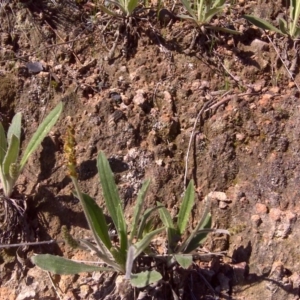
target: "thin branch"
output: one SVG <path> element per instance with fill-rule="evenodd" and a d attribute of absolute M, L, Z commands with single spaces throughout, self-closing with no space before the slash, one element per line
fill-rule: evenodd
<path fill-rule="evenodd" d="M 295 84 L 299 92 L 300 92 L 300 87 L 296 82 L 292 74 L 283 60 L 277 48 L 272 41 L 268 35 L 266 35 L 269 41 L 272 45 L 277 55 L 281 61 L 287 72 L 290 78 Z"/>
<path fill-rule="evenodd" d="M 12 244 L 0 244 L 0 249 L 5 248 L 19 247 L 24 246 L 33 246 L 46 244 L 61 243 L 66 242 L 62 240 L 57 241 L 55 240 L 51 240 L 49 241 L 35 242 L 31 242 L 25 243 L 27 242 L 22 243 Z"/>

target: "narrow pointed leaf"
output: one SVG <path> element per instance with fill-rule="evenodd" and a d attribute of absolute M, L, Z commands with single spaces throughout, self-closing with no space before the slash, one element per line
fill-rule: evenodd
<path fill-rule="evenodd" d="M 145 235 L 142 240 L 139 241 L 134 245 L 136 249 L 135 250 L 134 258 L 137 258 L 149 245 L 154 237 L 155 236 L 160 233 L 166 228 L 163 227 L 158 229 L 157 229 Z"/>
<path fill-rule="evenodd" d="M 170 228 L 175 228 L 175 227 L 172 220 L 171 216 L 167 209 L 161 203 L 157 201 L 157 206 L 161 207 L 161 209 L 159 211 L 160 216 L 161 220 L 163 223 L 165 227 Z"/>
<path fill-rule="evenodd" d="M 141 273 L 133 274 L 131 275 L 130 284 L 131 282 L 132 286 L 139 288 L 142 288 L 158 281 L 162 279 L 162 275 L 156 271 L 146 271 Z"/>
<path fill-rule="evenodd" d="M 129 15 L 131 15 L 135 8 L 138 6 L 139 0 L 129 0 L 126 8 L 128 16 Z"/>
<path fill-rule="evenodd" d="M 112 247 L 111 241 L 108 232 L 108 227 L 102 210 L 93 199 L 89 195 L 82 193 L 82 197 L 84 202 L 83 207 L 86 217 L 88 220 L 91 227 L 92 232 L 101 240 L 108 250 Z"/>
<path fill-rule="evenodd" d="M 125 278 L 126 280 L 130 280 L 132 269 L 133 264 L 134 260 L 135 248 L 132 244 L 127 251 L 126 265 L 126 269 Z"/>
<path fill-rule="evenodd" d="M 189 220 L 191 211 L 193 207 L 194 203 L 195 192 L 194 189 L 194 182 L 195 181 L 191 180 L 185 192 L 184 196 L 178 215 L 177 227 L 178 227 L 180 234 L 183 234 L 186 228 L 186 226 Z"/>
<path fill-rule="evenodd" d="M 196 22 L 198 21 L 196 15 L 195 15 L 193 10 L 190 5 L 190 2 L 187 0 L 181 0 L 182 3 L 185 8 L 191 16 Z"/>
<path fill-rule="evenodd" d="M 35 133 L 34 133 L 25 150 L 22 158 L 20 164 L 20 171 L 23 169 L 29 157 L 38 147 L 46 136 L 50 131 L 57 121 L 63 109 L 63 104 L 61 101 L 47 116 L 44 120 L 39 126 Z"/>
<path fill-rule="evenodd" d="M 109 163 L 105 156 L 103 152 L 101 151 L 98 156 L 97 162 L 97 166 L 104 197 L 107 208 L 119 235 L 121 251 L 125 254 L 127 250 L 127 235 L 126 224 L 122 206 L 121 202 L 113 176 L 113 174 L 110 168 Z"/>
<path fill-rule="evenodd" d="M 266 30 L 268 30 L 276 32 L 280 34 L 283 34 L 283 32 L 277 28 L 267 21 L 254 16 L 248 15 L 244 15 L 243 17 L 251 23 L 260 28 Z"/>
<path fill-rule="evenodd" d="M 157 207 L 150 208 L 146 210 L 142 216 L 142 217 L 137 233 L 137 238 L 138 240 L 141 239 L 146 226 L 148 224 L 147 221 L 148 219 L 155 210 L 159 210 L 159 209 L 164 206 L 155 206 Z M 150 220 L 151 222 L 151 219 Z"/>
<path fill-rule="evenodd" d="M 207 11 L 205 15 L 205 19 L 204 21 L 205 23 L 209 23 L 211 21 L 212 17 L 219 13 L 223 11 L 224 7 L 225 6 L 220 6 L 222 7 L 216 7 L 211 9 Z"/>
<path fill-rule="evenodd" d="M 201 227 L 201 229 L 196 231 L 197 232 L 193 232 L 192 237 L 188 243 L 184 251 L 184 253 L 189 253 L 198 248 L 200 244 L 202 244 L 205 240 L 209 232 L 215 231 L 213 230 L 215 229 L 211 229 L 212 221 L 210 212 L 206 217 L 205 221 L 204 222 Z"/>
<path fill-rule="evenodd" d="M 217 0 L 219 1 L 215 1 L 212 7 L 213 8 L 224 6 L 225 2 L 225 0 Z"/>
<path fill-rule="evenodd" d="M 5 132 L 2 124 L 0 121 L 0 166 L 2 165 L 7 149 L 7 142 Z"/>
<path fill-rule="evenodd" d="M 21 123 L 22 115 L 21 113 L 17 113 L 13 118 L 10 126 L 8 130 L 7 137 L 8 144 L 9 144 L 13 134 L 14 135 L 20 140 L 21 136 Z"/>
<path fill-rule="evenodd" d="M 20 140 L 14 135 L 12 135 L 8 147 L 6 154 L 3 161 L 3 171 L 5 175 L 5 176 L 9 178 L 9 169 L 11 164 L 13 163 L 17 163 L 18 157 L 19 156 Z"/>
<path fill-rule="evenodd" d="M 119 17 L 119 15 L 106 7 L 103 5 L 99 4 L 99 8 L 105 13 L 114 17 Z"/>
<path fill-rule="evenodd" d="M 242 34 L 241 32 L 231 29 L 224 27 L 212 26 L 208 25 L 204 25 L 206 29 L 207 28 L 211 30 L 218 31 L 219 31 L 232 34 Z"/>
<path fill-rule="evenodd" d="M 294 33 L 293 38 L 299 38 L 300 36 L 300 27 L 296 27 L 296 29 Z"/>
<path fill-rule="evenodd" d="M 127 12 L 125 6 L 125 5 L 124 1 L 120 0 L 118 2 L 116 1 L 111 0 L 107 0 L 108 2 L 114 5 L 115 5 L 120 8 L 120 9 L 125 15 Z"/>
<path fill-rule="evenodd" d="M 136 234 L 138 223 L 140 219 L 141 214 L 143 205 L 145 198 L 150 182 L 150 180 L 148 180 L 144 182 L 138 194 L 137 201 L 135 206 L 133 218 L 131 231 L 129 240 L 131 243 L 133 239 Z"/>
<path fill-rule="evenodd" d="M 89 265 L 84 264 L 77 262 L 61 257 L 48 254 L 39 254 L 41 255 L 32 256 L 31 261 L 43 270 L 51 272 L 55 274 L 63 274 L 68 275 L 77 274 L 83 272 L 106 271 L 110 271 L 113 269 Z"/>
<path fill-rule="evenodd" d="M 176 260 L 182 268 L 186 269 L 190 267 L 192 265 L 193 261 L 193 259 L 192 255 L 190 255 L 176 254 L 178 255 L 174 255 L 174 256 Z"/>
<path fill-rule="evenodd" d="M 284 19 L 280 18 L 279 19 L 279 27 L 281 31 L 285 34 L 288 34 L 287 29 L 288 31 L 287 24 L 287 23 Z"/>

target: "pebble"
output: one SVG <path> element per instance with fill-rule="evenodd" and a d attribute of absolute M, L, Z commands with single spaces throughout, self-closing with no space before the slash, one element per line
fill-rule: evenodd
<path fill-rule="evenodd" d="M 272 208 L 271 207 L 270 212 L 269 214 L 271 219 L 276 222 L 276 221 L 280 221 L 281 217 L 281 215 L 282 211 L 280 209 L 276 208 Z"/>
<path fill-rule="evenodd" d="M 252 215 L 251 217 L 251 221 L 254 226 L 257 227 L 262 223 L 262 221 L 259 215 Z"/>
<path fill-rule="evenodd" d="M 136 94 L 133 99 L 133 102 L 135 105 L 142 106 L 147 100 L 144 95 L 145 95 L 145 94 L 144 90 L 141 89 L 136 91 Z"/>
<path fill-rule="evenodd" d="M 257 213 L 257 214 L 261 214 L 262 215 L 267 213 L 268 211 L 268 209 L 266 205 L 261 203 L 256 203 L 255 205 L 255 209 Z"/>

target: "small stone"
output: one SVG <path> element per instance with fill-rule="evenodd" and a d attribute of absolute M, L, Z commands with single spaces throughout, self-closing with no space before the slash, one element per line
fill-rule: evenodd
<path fill-rule="evenodd" d="M 257 214 L 261 214 L 259 215 L 266 214 L 268 211 L 268 209 L 266 205 L 261 203 L 257 203 L 256 202 L 255 207 Z"/>
<path fill-rule="evenodd" d="M 288 278 L 290 279 L 292 283 L 293 289 L 299 289 L 300 285 L 300 275 L 296 272 L 295 272 Z"/>
<path fill-rule="evenodd" d="M 297 219 L 297 214 L 290 211 L 289 211 L 287 212 L 286 213 L 286 217 L 290 223 L 292 223 L 296 221 Z"/>
<path fill-rule="evenodd" d="M 254 226 L 257 227 L 262 223 L 262 221 L 259 215 L 252 215 L 251 217 L 251 221 Z"/>
<path fill-rule="evenodd" d="M 252 51 L 256 53 L 257 52 L 263 51 L 267 51 L 269 48 L 269 47 L 268 43 L 262 41 L 258 39 L 254 39 L 251 44 L 251 46 L 250 46 Z"/>
<path fill-rule="evenodd" d="M 120 68 L 120 72 L 124 72 L 123 73 L 127 72 L 127 67 L 125 66 L 121 66 Z"/>
<path fill-rule="evenodd" d="M 289 82 L 288 84 L 288 88 L 292 88 L 295 87 L 295 82 Z"/>
<path fill-rule="evenodd" d="M 219 208 L 224 209 L 228 207 L 228 204 L 227 203 L 223 201 L 219 201 Z"/>
<path fill-rule="evenodd" d="M 237 133 L 236 135 L 236 139 L 241 142 L 245 140 L 245 134 L 241 133 Z"/>
<path fill-rule="evenodd" d="M 269 90 L 271 93 L 278 94 L 280 89 L 279 88 L 278 86 L 273 86 L 275 87 L 270 87 Z"/>
<path fill-rule="evenodd" d="M 80 287 L 80 294 L 79 294 L 82 299 L 86 299 L 89 294 L 90 294 L 91 290 L 90 286 L 86 284 L 82 285 Z"/>
<path fill-rule="evenodd" d="M 281 217 L 281 215 L 282 211 L 280 209 L 276 208 L 272 208 L 271 207 L 270 212 L 269 214 L 271 219 L 276 222 L 276 221 L 280 221 Z"/>
<path fill-rule="evenodd" d="M 134 96 L 133 101 L 134 104 L 139 106 L 143 106 L 147 100 L 144 95 L 144 90 L 141 89 L 136 91 L 136 95 Z"/>

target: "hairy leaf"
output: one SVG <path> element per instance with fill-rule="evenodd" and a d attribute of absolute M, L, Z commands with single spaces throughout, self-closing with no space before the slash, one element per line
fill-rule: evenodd
<path fill-rule="evenodd" d="M 249 15 L 244 15 L 243 17 L 251 23 L 258 27 L 262 29 L 267 30 L 273 31 L 284 35 L 284 33 L 280 30 L 267 21 L 257 17 Z"/>
<path fill-rule="evenodd" d="M 145 198 L 150 182 L 150 180 L 148 180 L 144 182 L 138 194 L 137 200 L 134 211 L 132 225 L 129 241 L 132 242 L 133 239 L 136 234 L 137 228 L 140 218 L 142 210 L 142 208 Z"/>
<path fill-rule="evenodd" d="M 193 262 L 193 258 L 192 255 L 188 255 L 179 254 L 175 255 L 174 256 L 176 260 L 182 268 L 186 269 L 190 266 L 191 266 Z"/>
<path fill-rule="evenodd" d="M 183 234 L 185 230 L 190 217 L 190 214 L 194 204 L 194 198 L 195 194 L 194 187 L 194 182 L 195 181 L 191 180 L 185 192 L 183 200 L 179 211 L 178 216 L 177 226 L 180 234 Z"/>
<path fill-rule="evenodd" d="M 35 264 L 42 269 L 46 271 L 49 271 L 55 274 L 63 274 L 67 275 L 76 274 L 83 272 L 106 271 L 110 271 L 113 269 L 83 264 L 61 257 L 48 254 L 40 254 L 35 256 L 31 257 L 31 261 Z"/>
<path fill-rule="evenodd" d="M 158 281 L 162 278 L 162 275 L 156 271 L 152 270 L 154 271 L 147 271 L 131 275 L 130 283 L 135 287 L 140 288 L 142 288 Z"/>
<path fill-rule="evenodd" d="M 39 126 L 29 142 L 25 150 L 22 158 L 20 164 L 20 172 L 21 172 L 30 156 L 37 148 L 41 143 L 46 136 L 50 131 L 57 121 L 63 109 L 63 104 L 61 101 L 47 116 L 44 120 Z"/>
<path fill-rule="evenodd" d="M 114 179 L 113 174 L 110 168 L 109 163 L 105 156 L 103 152 L 101 151 L 98 156 L 97 163 L 98 171 L 105 201 L 107 208 L 115 226 L 118 232 L 120 241 L 120 247 L 123 254 L 125 255 L 127 250 L 127 232 L 125 219 L 121 202 Z"/>

